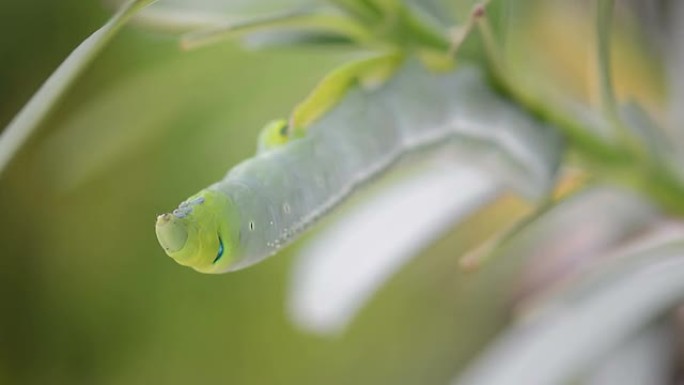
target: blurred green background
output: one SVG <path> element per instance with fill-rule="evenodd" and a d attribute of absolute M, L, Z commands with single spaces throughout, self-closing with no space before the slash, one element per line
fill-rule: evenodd
<path fill-rule="evenodd" d="M 507 320 L 507 292 L 520 262 L 512 257 L 467 277 L 458 270 L 458 254 L 525 210 L 522 204 L 507 199 L 505 212 L 493 206 L 435 245 L 387 284 L 342 337 L 330 338 L 314 337 L 296 329 L 288 320 L 284 310 L 293 246 L 278 257 L 238 273 L 219 276 L 202 275 L 172 262 L 158 246 L 153 229 L 155 216 L 172 208 L 188 196 L 222 177 L 231 166 L 253 154 L 258 130 L 267 120 L 286 115 L 324 73 L 349 57 L 344 52 L 300 50 L 252 53 L 231 42 L 188 53 L 179 51 L 175 38 L 130 26 L 99 57 L 0 180 L 0 384 L 176 384 L 199 383 L 260 384 L 445 384 Z M 105 21 L 110 13 L 96 0 L 5 0 L 0 3 L 0 126 L 5 126 L 38 87 L 75 46 Z"/>
<path fill-rule="evenodd" d="M 290 252 L 239 273 L 220 276 L 206 276 L 175 264 L 159 248 L 153 230 L 155 215 L 173 208 L 182 199 L 221 177 L 235 163 L 253 154 L 256 132 L 266 120 L 285 115 L 328 69 L 344 60 L 345 55 L 329 51 L 247 52 L 232 42 L 190 53 L 181 53 L 174 38 L 130 27 L 102 54 L 0 180 L 0 303 L 0 383 L 57 384 L 229 383 L 234 384 L 413 384 L 444 383 L 454 374 L 460 362 L 493 328 L 490 316 L 483 333 L 460 338 L 454 330 L 474 316 L 461 314 L 451 297 L 457 288 L 455 259 L 446 271 L 439 250 L 455 253 L 459 240 L 444 240 L 430 258 L 421 259 L 386 287 L 344 337 L 331 339 L 310 336 L 293 328 L 283 311 L 289 276 Z M 98 1 L 0 1 L 0 124 L 5 126 L 47 76 L 81 40 L 105 21 L 109 13 Z"/>

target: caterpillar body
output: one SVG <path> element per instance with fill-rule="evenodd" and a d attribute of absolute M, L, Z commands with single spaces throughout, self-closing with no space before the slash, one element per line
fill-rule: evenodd
<path fill-rule="evenodd" d="M 562 141 L 556 131 L 544 125 L 490 89 L 484 76 L 476 67 L 463 67 L 447 74 L 431 74 L 415 62 L 409 61 L 382 87 L 372 91 L 353 88 L 340 103 L 308 128 L 306 134 L 281 146 L 262 152 L 236 166 L 224 178 L 185 201 L 174 212 L 158 216 L 156 230 L 159 241 L 167 253 L 179 263 L 205 273 L 221 273 L 247 267 L 277 252 L 328 210 L 340 203 L 361 184 L 372 180 L 406 154 L 438 147 L 453 147 L 454 151 L 472 151 L 473 147 L 494 150 L 501 165 L 515 168 L 520 190 L 530 196 L 538 196 L 549 188 L 558 162 L 558 149 Z"/>

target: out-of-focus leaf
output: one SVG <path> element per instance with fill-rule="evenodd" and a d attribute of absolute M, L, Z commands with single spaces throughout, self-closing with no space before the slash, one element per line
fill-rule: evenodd
<path fill-rule="evenodd" d="M 221 0 L 165 0 L 154 5 L 150 8 L 150 12 L 158 10 L 173 10 L 203 12 L 226 16 L 249 16 L 282 11 L 297 8 L 320 5 L 325 3 L 318 0 L 233 0 L 229 1 Z"/>
<path fill-rule="evenodd" d="M 313 37 L 319 40 L 326 35 L 328 40 L 332 36 L 343 37 L 350 41 L 361 43 L 373 42 L 374 38 L 366 29 L 340 14 L 337 10 L 326 8 L 312 9 L 293 10 L 236 20 L 191 31 L 183 35 L 181 39 L 181 46 L 186 49 L 193 49 L 217 43 L 227 39 L 239 37 L 250 37 L 256 34 L 270 34 L 272 40 L 274 35 L 283 34 L 290 36 L 294 33 L 298 34 L 297 40 L 290 37 L 291 44 L 303 42 L 305 43 Z"/>
<path fill-rule="evenodd" d="M 671 377 L 674 372 L 676 348 L 676 336 L 671 325 L 664 322 L 660 322 L 648 327 L 609 353 L 583 383 L 587 385 L 666 385 L 671 384 Z"/>
<path fill-rule="evenodd" d="M 244 38 L 245 45 L 250 48 L 257 49 L 262 49 L 283 47 L 302 46 L 328 47 L 351 46 L 355 43 L 353 40 L 346 36 L 339 34 L 314 31 L 297 30 L 287 31 L 289 30 L 282 31 L 278 30 L 274 31 L 267 30 L 253 33 Z"/>
<path fill-rule="evenodd" d="M 569 197 L 554 208 L 536 222 L 532 224 L 527 232 L 521 236 L 514 246 L 514 252 L 529 255 L 528 267 L 520 279 L 520 283 L 514 293 L 515 301 L 530 301 L 530 296 L 548 290 L 550 286 L 564 282 L 576 276 L 585 267 L 624 241 L 649 229 L 661 218 L 653 205 L 628 192 L 614 188 L 604 187 L 593 187 Z"/>
<path fill-rule="evenodd" d="M 324 14 L 311 7 L 299 9 L 290 9 L 279 12 L 245 18 L 231 21 L 218 25 L 190 32 L 183 36 L 181 43 L 184 48 L 191 49 L 215 43 L 229 38 L 256 31 L 265 30 L 273 30 L 274 28 L 291 27 L 313 26 L 321 28 L 333 28 L 341 24 L 346 25 L 346 20 L 335 14 Z"/>
<path fill-rule="evenodd" d="M 584 297 L 591 296 L 593 292 L 599 290 L 613 278 L 618 277 L 624 269 L 630 266 L 634 268 L 643 267 L 653 262 L 653 259 L 644 258 L 643 254 L 662 246 L 664 248 L 680 246 L 680 242 L 684 237 L 684 225 L 678 222 L 672 222 L 661 219 L 650 225 L 640 233 L 604 252 L 602 257 L 577 269 L 574 275 L 558 282 L 554 287 L 549 288 L 532 303 L 527 304 L 528 311 L 521 312 L 523 318 L 530 319 L 577 300 Z M 583 283 L 578 287 L 577 282 Z"/>
<path fill-rule="evenodd" d="M 171 33 L 182 33 L 194 30 L 215 27 L 226 23 L 233 20 L 228 16 L 222 15 L 207 11 L 202 11 L 184 10 L 167 7 L 149 7 L 139 12 L 130 22 L 136 25 L 148 29 L 161 31 Z"/>
<path fill-rule="evenodd" d="M 599 84 L 602 106 L 605 113 L 610 119 L 617 119 L 617 113 L 613 83 L 612 77 L 610 41 L 612 28 L 612 20 L 614 4 L 614 0 L 597 0 L 596 34 L 597 36 L 597 65 L 599 77 Z"/>
<path fill-rule="evenodd" d="M 666 65 L 668 92 L 670 98 L 669 103 L 669 110 L 670 126 L 673 128 L 679 149 L 684 143 L 684 73 L 681 72 L 684 67 L 684 47 L 681 45 L 684 40 L 684 3 L 680 1 L 673 1 L 668 5 L 672 8 L 669 12 L 669 20 L 671 24 L 671 36 L 667 43 L 665 63 L 666 61 Z"/>
<path fill-rule="evenodd" d="M 648 38 L 647 42 L 652 51 L 661 55 L 666 48 L 667 38 L 667 33 L 672 20 L 668 20 L 672 15 L 667 12 L 670 4 L 676 5 L 676 1 L 660 0 L 651 1 L 635 0 L 628 0 L 620 3 L 628 7 L 639 22 L 639 30 Z M 676 11 L 674 17 L 676 20 Z"/>
<path fill-rule="evenodd" d="M 453 27 L 456 23 L 454 16 L 455 15 L 452 9 L 454 5 L 452 1 L 434 0 L 408 0 L 404 2 L 408 8 L 418 16 L 428 18 L 435 20 L 443 26 L 446 27 Z"/>
<path fill-rule="evenodd" d="M 240 30 L 253 29 L 257 26 L 267 24 L 272 26 L 277 19 L 288 15 L 299 14 L 331 7 L 325 7 L 325 2 L 311 0 L 273 1 L 241 1 L 225 2 L 206 0 L 198 1 L 172 0 L 154 4 L 141 11 L 131 20 L 137 25 L 149 29 L 173 33 L 187 33 L 199 31 L 221 31 L 238 26 Z M 234 35 L 233 31 L 228 31 L 223 34 Z"/>
<path fill-rule="evenodd" d="M 661 125 L 653 119 L 651 115 L 638 103 L 634 100 L 621 104 L 620 115 L 622 120 L 626 126 L 637 139 L 644 152 L 652 159 L 655 166 L 667 171 L 668 175 L 672 176 L 672 182 L 677 183 L 684 181 L 684 169 L 680 166 L 684 160 L 684 153 L 678 149 L 678 133 L 675 131 L 667 131 L 665 126 Z M 679 195 L 674 194 L 671 199 L 678 199 Z M 654 185 L 654 190 L 658 190 L 658 185 Z"/>
<path fill-rule="evenodd" d="M 16 153 L 57 104 L 63 95 L 88 65 L 133 15 L 140 9 L 152 3 L 157 0 L 131 0 L 126 3 L 105 25 L 96 31 L 80 44 L 51 75 L 4 130 L 0 136 L 0 174 L 4 170 Z"/>
<path fill-rule="evenodd" d="M 339 333 L 343 330 L 361 307 L 390 276 L 431 242 L 445 233 L 454 224 L 493 200 L 502 189 L 490 177 L 478 170 L 451 162 L 444 164 L 433 164 L 427 169 L 395 185 L 357 206 L 343 218 L 318 236 L 299 255 L 293 272 L 290 300 L 290 313 L 295 322 L 306 330 L 321 333 Z"/>
<path fill-rule="evenodd" d="M 622 104 L 619 111 L 620 117 L 631 132 L 639 141 L 651 158 L 660 161 L 670 161 L 673 154 L 674 147 L 663 129 L 656 123 L 645 109 L 637 102 L 633 100 Z"/>
<path fill-rule="evenodd" d="M 580 280 L 573 285 L 564 296 L 564 300 L 542 309 L 532 318 L 513 326 L 505 333 L 453 383 L 458 385 L 529 384 L 539 385 L 564 383 L 589 370 L 596 361 L 627 340 L 647 324 L 684 299 L 684 233 L 678 239 L 652 247 L 634 246 L 634 251 L 626 249 L 620 258 L 628 258 L 630 263 L 617 264 L 615 269 L 600 269 L 594 277 Z"/>

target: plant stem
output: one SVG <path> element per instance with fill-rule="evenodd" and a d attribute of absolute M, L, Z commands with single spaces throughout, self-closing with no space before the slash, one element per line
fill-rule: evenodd
<path fill-rule="evenodd" d="M 592 170 L 644 193 L 677 215 L 684 215 L 684 183 L 670 168 L 654 159 L 643 151 L 642 146 L 633 139 L 619 119 L 615 105 L 609 66 L 610 61 L 606 57 L 608 50 L 604 45 L 609 42 L 606 36 L 600 37 L 599 52 L 603 59 L 599 58 L 604 105 L 608 110 L 609 121 L 619 130 L 621 140 L 614 143 L 592 134 L 592 130 L 565 111 L 542 98 L 533 91 L 519 84 L 506 67 L 500 47 L 491 30 L 485 16 L 476 24 L 482 36 L 494 80 L 503 92 L 540 119 L 554 125 L 568 137 L 581 157 L 591 166 Z M 609 18 L 613 0 L 600 0 L 600 19 Z"/>

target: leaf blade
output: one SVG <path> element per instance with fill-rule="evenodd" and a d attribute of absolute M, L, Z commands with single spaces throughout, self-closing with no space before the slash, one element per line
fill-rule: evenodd
<path fill-rule="evenodd" d="M 433 164 L 419 174 L 400 182 L 354 209 L 338 222 L 321 234 L 297 256 L 291 280 L 289 307 L 291 318 L 303 329 L 321 334 L 340 334 L 364 304 L 387 279 L 430 243 L 467 216 L 493 200 L 501 191 L 500 186 L 484 173 L 464 165 L 450 162 L 446 164 Z"/>
<path fill-rule="evenodd" d="M 532 320 L 514 326 L 500 337 L 469 369 L 453 382 L 454 385 L 482 385 L 506 383 L 554 384 L 567 381 L 591 367 L 595 361 L 617 346 L 668 309 L 681 301 L 684 296 L 684 238 L 644 250 L 639 250 L 634 258 L 641 262 L 621 265 L 618 273 L 612 271 L 606 279 L 609 283 L 581 295 L 571 297 L 570 301 L 550 307 Z M 585 285 L 579 284 L 570 291 L 586 291 Z"/>
<path fill-rule="evenodd" d="M 102 27 L 85 39 L 60 65 L 41 86 L 28 102 L 13 119 L 0 135 L 0 176 L 11 160 L 60 100 L 63 95 L 98 54 L 132 16 L 139 10 L 157 0 L 131 0 L 119 9 L 115 15 Z"/>

